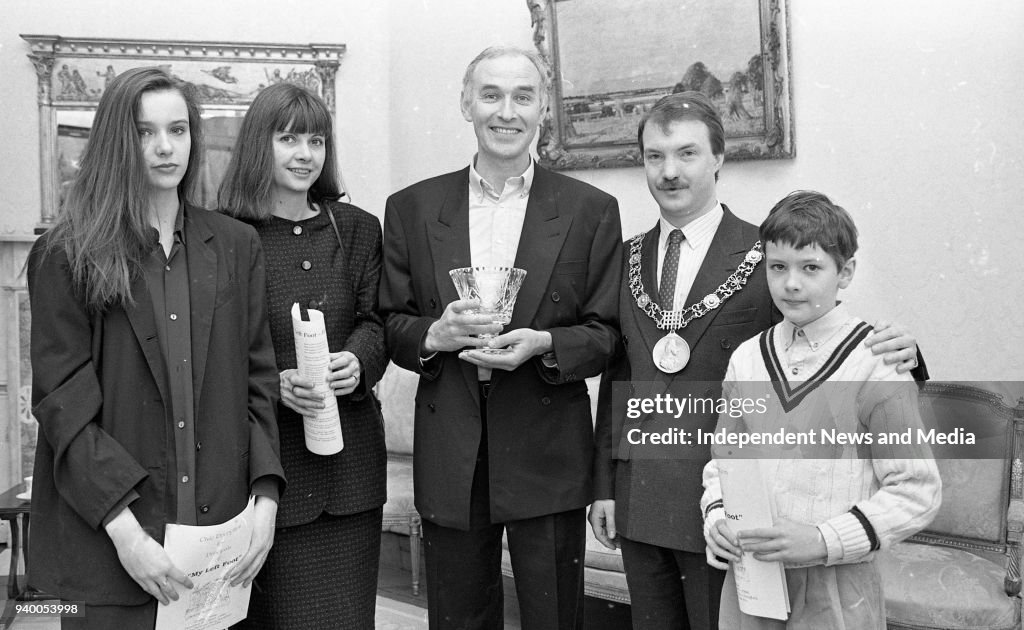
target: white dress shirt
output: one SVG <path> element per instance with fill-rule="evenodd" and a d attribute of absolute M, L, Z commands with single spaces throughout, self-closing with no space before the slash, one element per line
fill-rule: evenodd
<path fill-rule="evenodd" d="M 818 318 L 802 327 L 795 326 L 787 318 L 778 324 L 776 341 L 777 351 L 788 380 L 792 382 L 801 382 L 824 362 L 828 355 L 821 350 L 834 346 L 830 342 L 841 331 L 848 332 L 848 323 L 851 318 L 844 306 L 838 304 L 834 308 Z"/>
<path fill-rule="evenodd" d="M 533 160 L 521 176 L 507 178 L 500 194 L 479 175 L 471 163 L 469 181 L 469 221 L 471 262 L 472 266 L 490 266 L 513 267 L 524 221 L 535 170 Z"/>
<path fill-rule="evenodd" d="M 673 302 L 674 310 L 681 310 L 689 306 L 685 301 L 724 215 L 721 204 L 717 203 L 712 210 L 681 228 L 685 238 L 680 244 L 680 254 Z M 659 237 L 656 281 L 660 283 L 663 264 L 667 250 L 670 232 L 676 228 L 662 217 L 660 221 L 660 233 Z M 659 292 L 656 290 L 648 294 L 656 296 Z"/>
<path fill-rule="evenodd" d="M 535 171 L 532 158 L 529 165 L 522 175 L 506 179 L 503 190 L 499 193 L 477 172 L 472 162 L 470 166 L 468 207 L 471 260 L 471 266 L 486 266 L 513 267 L 515 261 Z M 491 369 L 478 366 L 478 380 L 487 381 L 491 376 Z"/>

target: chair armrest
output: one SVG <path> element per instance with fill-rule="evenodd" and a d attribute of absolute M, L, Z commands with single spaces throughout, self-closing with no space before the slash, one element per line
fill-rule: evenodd
<path fill-rule="evenodd" d="M 1012 446 L 1013 452 L 1010 471 L 1010 500 L 1007 512 L 1007 534 L 1006 532 L 1008 562 L 1004 585 L 1005 592 L 1011 597 L 1015 597 L 1021 592 L 1021 579 L 1020 568 L 1022 535 L 1024 535 L 1024 463 L 1022 463 L 1022 449 L 1024 449 L 1024 425 L 1021 421 L 1024 416 L 1024 396 L 1013 411 L 1013 435 Z"/>
<path fill-rule="evenodd" d="M 1021 580 L 1020 567 L 1022 534 L 1024 534 L 1024 500 L 1017 498 L 1011 499 L 1007 514 L 1007 540 L 1008 546 L 1007 550 L 1008 560 L 1007 571 L 1004 581 L 1004 588 L 1007 595 L 1013 597 L 1018 595 L 1021 590 Z"/>

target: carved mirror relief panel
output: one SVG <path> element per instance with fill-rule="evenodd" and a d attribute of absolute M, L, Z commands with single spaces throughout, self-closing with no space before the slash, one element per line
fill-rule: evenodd
<path fill-rule="evenodd" d="M 541 163 L 558 170 L 642 165 L 636 134 L 641 118 L 662 96 L 691 89 L 706 94 L 718 110 L 725 126 L 727 160 L 792 158 L 795 154 L 790 79 L 787 0 L 719 0 L 703 3 L 682 3 L 666 0 L 527 0 L 533 23 L 535 44 L 551 65 L 553 76 L 551 114 L 541 129 L 538 150 Z"/>
<path fill-rule="evenodd" d="M 346 47 L 342 44 L 287 45 L 282 44 L 74 38 L 49 35 L 20 35 L 32 48 L 28 56 L 37 71 L 40 120 L 42 207 L 38 232 L 53 224 L 67 188 L 77 172 L 79 158 L 86 144 L 97 104 L 107 84 L 120 72 L 138 66 L 157 65 L 195 86 L 203 109 L 206 146 L 199 203 L 211 208 L 246 109 L 260 90 L 273 83 L 288 82 L 302 85 L 321 95 L 333 114 L 335 110 L 335 76 Z"/>

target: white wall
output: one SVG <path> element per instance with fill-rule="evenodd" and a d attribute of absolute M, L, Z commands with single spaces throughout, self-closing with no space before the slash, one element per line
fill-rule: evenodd
<path fill-rule="evenodd" d="M 1016 253 L 1024 233 L 1020 207 L 1024 194 L 1024 126 L 1019 121 L 1020 69 L 1024 63 L 1024 3 L 1014 0 L 968 1 L 790 0 L 792 59 L 797 155 L 794 160 L 726 163 L 719 184 L 720 199 L 742 217 L 759 224 L 776 200 L 794 189 L 823 190 L 852 213 L 861 232 L 858 274 L 844 298 L 864 319 L 889 318 L 908 326 L 922 342 L 934 379 L 1024 379 L 1024 283 Z M 393 10 L 392 157 L 395 187 L 465 165 L 474 148 L 470 125 L 461 120 L 456 104 L 464 65 L 485 45 L 496 42 L 533 45 L 525 0 L 401 2 L 402 11 Z M 619 197 L 626 236 L 654 225 L 658 211 L 647 191 L 642 168 L 571 172 Z"/>
<path fill-rule="evenodd" d="M 26 56 L 29 46 L 17 36 L 22 33 L 85 37 L 272 42 L 300 44 L 319 43 L 345 43 L 348 48 L 337 75 L 337 127 L 342 173 L 355 203 L 369 209 L 381 207 L 392 186 L 389 144 L 390 76 L 388 3 L 380 2 L 289 0 L 178 0 L 172 4 L 144 3 L 129 0 L 7 0 L 0 30 L 0 72 L 4 78 L 0 95 L 0 129 L 8 147 L 0 158 L 0 232 L 31 233 L 39 215 L 36 73 Z"/>
<path fill-rule="evenodd" d="M 935 379 L 1024 379 L 1024 316 L 1020 307 L 1024 293 L 1017 253 L 1024 227 L 1018 208 L 1024 196 L 1024 126 L 1019 121 L 1020 69 L 1024 64 L 1024 3 L 1014 0 L 968 1 L 790 0 L 797 158 L 783 161 L 726 163 L 719 186 L 721 199 L 742 217 L 758 223 L 777 199 L 797 187 L 826 191 L 855 215 L 862 237 L 857 278 L 844 298 L 867 320 L 887 316 L 909 326 L 922 342 Z M 38 139 L 36 128 L 35 75 L 18 32 L 74 36 L 345 43 L 349 47 L 338 77 L 339 130 L 343 171 L 356 203 L 380 216 L 387 193 L 426 177 L 465 166 L 475 148 L 471 126 L 462 119 L 457 106 L 463 69 L 476 53 L 490 43 L 533 44 L 526 0 L 394 0 L 387 2 L 280 0 L 183 1 L 140 12 L 139 3 L 126 0 L 8 1 L 0 31 L 0 132 L 6 144 L 0 162 L 0 233 L 30 233 L 38 213 Z M 572 172 L 619 197 L 626 236 L 653 225 L 657 211 L 647 191 L 641 168 Z"/>
<path fill-rule="evenodd" d="M 472 125 L 464 120 L 459 108 L 462 80 L 466 65 L 483 49 L 496 43 L 532 47 L 530 17 L 525 0 L 396 0 L 391 3 L 392 53 L 392 149 L 393 181 L 396 190 L 428 177 L 465 167 L 477 148 Z"/>

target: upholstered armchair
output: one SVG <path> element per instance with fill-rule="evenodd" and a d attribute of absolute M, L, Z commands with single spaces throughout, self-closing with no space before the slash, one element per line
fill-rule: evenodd
<path fill-rule="evenodd" d="M 382 406 L 388 455 L 387 474 L 387 502 L 384 507 L 382 530 L 409 536 L 411 579 L 413 595 L 419 595 L 420 571 L 420 561 L 421 519 L 414 505 L 413 470 L 414 397 L 418 376 L 391 363 L 377 386 L 377 394 Z"/>
<path fill-rule="evenodd" d="M 895 630 L 981 630 L 1021 630 L 1020 571 L 1021 537 L 1024 527 L 1024 488 L 1022 484 L 1022 458 L 1024 454 L 1024 401 L 1009 407 L 999 395 L 971 386 L 948 383 L 929 383 L 921 392 L 920 407 L 924 423 L 946 433 L 958 427 L 975 432 L 980 450 L 988 451 L 989 459 L 963 459 L 963 446 L 933 446 L 943 485 L 943 502 L 939 513 L 928 529 L 878 556 L 885 591 L 888 628 Z"/>

